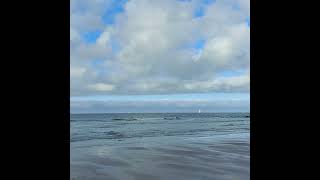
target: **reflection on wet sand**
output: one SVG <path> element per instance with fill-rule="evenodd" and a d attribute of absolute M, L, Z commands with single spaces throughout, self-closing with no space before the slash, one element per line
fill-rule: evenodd
<path fill-rule="evenodd" d="M 249 179 L 250 155 L 249 148 L 249 142 L 227 142 L 216 144 L 206 144 L 188 146 L 147 147 L 132 146 L 115 149 L 110 153 L 105 156 L 101 155 L 92 156 L 94 155 L 83 156 L 80 160 L 71 161 L 71 175 L 72 179 L 120 179 L 144 180 L 161 179 L 187 179 L 242 179 L 244 180 Z"/>

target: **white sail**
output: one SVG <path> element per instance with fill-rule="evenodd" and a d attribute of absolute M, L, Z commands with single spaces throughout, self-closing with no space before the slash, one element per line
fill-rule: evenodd
<path fill-rule="evenodd" d="M 201 110 L 199 108 L 198 113 L 201 113 Z"/>

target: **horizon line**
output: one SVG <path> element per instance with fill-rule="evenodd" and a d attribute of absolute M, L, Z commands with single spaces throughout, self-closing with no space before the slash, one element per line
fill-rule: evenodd
<path fill-rule="evenodd" d="M 145 114 L 150 113 L 148 114 L 162 113 L 160 114 L 167 113 L 193 113 L 197 114 L 214 113 L 250 113 L 250 110 L 249 112 L 241 111 L 228 112 L 224 111 L 226 112 L 200 112 L 202 113 L 194 112 L 93 112 L 77 113 L 71 113 L 70 111 L 70 115 L 77 114 L 132 114 L 130 113 L 135 114 L 141 113 Z"/>

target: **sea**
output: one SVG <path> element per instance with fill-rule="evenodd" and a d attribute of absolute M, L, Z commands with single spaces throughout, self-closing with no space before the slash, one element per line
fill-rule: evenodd
<path fill-rule="evenodd" d="M 71 126 L 70 135 L 70 179 L 75 180 L 250 180 L 250 113 L 113 113 L 107 113 L 105 114 L 70 114 L 70 121 Z"/>

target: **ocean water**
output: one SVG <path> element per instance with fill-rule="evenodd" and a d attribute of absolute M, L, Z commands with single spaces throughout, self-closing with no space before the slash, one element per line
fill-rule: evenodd
<path fill-rule="evenodd" d="M 70 179 L 115 180 L 222 180 L 250 180 L 250 113 L 138 113 L 120 114 L 70 114 L 71 132 L 70 146 L 71 152 L 70 166 L 71 174 Z"/>

